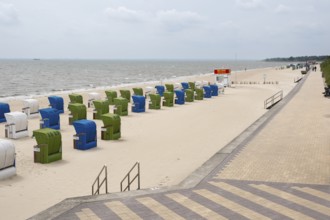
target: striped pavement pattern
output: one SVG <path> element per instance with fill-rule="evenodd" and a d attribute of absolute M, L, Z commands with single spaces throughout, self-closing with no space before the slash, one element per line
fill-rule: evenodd
<path fill-rule="evenodd" d="M 88 204 L 81 204 L 70 211 L 61 215 L 56 219 L 71 219 L 84 220 L 91 219 L 95 220 L 104 219 L 124 219 L 135 220 L 148 219 L 152 220 L 163 219 L 167 220 L 194 219 L 279 219 L 300 219 L 307 220 L 311 219 L 326 220 L 330 219 L 330 187 L 325 185 L 315 185 L 261 182 L 234 180 L 220 180 L 216 178 L 203 182 L 193 189 L 179 190 L 156 194 L 115 200 L 106 201 Z"/>

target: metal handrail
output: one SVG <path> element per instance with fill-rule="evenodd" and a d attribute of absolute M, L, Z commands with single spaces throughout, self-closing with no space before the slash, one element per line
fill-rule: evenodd
<path fill-rule="evenodd" d="M 99 174 L 95 180 L 92 186 L 92 195 L 100 194 L 100 189 L 105 182 L 105 192 L 107 195 L 108 191 L 108 184 L 107 171 L 107 167 L 108 166 L 104 165 Z M 101 175 L 104 170 L 105 175 L 104 179 L 100 182 L 100 175 Z M 94 187 L 97 182 L 97 188 L 94 193 Z"/>
<path fill-rule="evenodd" d="M 126 190 L 130 191 L 130 186 L 136 179 L 137 177 L 138 179 L 138 185 L 137 190 L 141 189 L 140 188 L 140 163 L 138 162 L 136 162 L 129 172 L 126 175 L 123 179 L 120 184 L 121 186 L 121 192 L 126 191 Z M 137 173 L 133 178 L 131 181 L 131 175 L 130 177 L 131 172 L 137 167 Z M 123 183 L 127 178 L 127 185 L 123 190 Z"/>
<path fill-rule="evenodd" d="M 283 92 L 282 90 L 278 92 L 269 98 L 264 101 L 264 108 L 267 109 L 271 107 L 283 99 Z M 277 99 L 279 100 L 276 100 Z M 269 104 L 271 105 L 268 105 Z"/>

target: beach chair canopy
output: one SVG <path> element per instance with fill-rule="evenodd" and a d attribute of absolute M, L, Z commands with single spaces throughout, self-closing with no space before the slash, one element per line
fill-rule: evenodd
<path fill-rule="evenodd" d="M 24 131 L 28 129 L 28 124 L 27 115 L 25 113 L 19 112 L 12 112 L 8 113 L 5 113 L 6 120 L 8 125 L 13 124 L 13 125 L 15 128 L 16 132 Z"/>
<path fill-rule="evenodd" d="M 189 89 L 189 85 L 188 82 L 181 82 L 182 87 L 184 90 Z"/>
<path fill-rule="evenodd" d="M 189 86 L 189 88 L 193 90 L 194 92 L 195 88 L 195 82 L 188 82 Z"/>
<path fill-rule="evenodd" d="M 130 90 L 120 90 L 121 97 L 126 98 L 128 101 L 129 103 L 131 99 L 131 94 Z"/>
<path fill-rule="evenodd" d="M 150 99 L 149 104 L 149 109 L 160 109 L 161 107 L 161 98 L 160 94 L 151 94 L 149 95 Z"/>
<path fill-rule="evenodd" d="M 36 139 L 37 144 L 36 148 L 40 149 L 39 150 L 35 150 L 34 159 L 35 162 L 44 163 L 48 163 L 62 159 L 62 142 L 61 135 L 60 131 L 49 128 L 44 128 L 33 131 L 33 134 Z"/>
<path fill-rule="evenodd" d="M 0 170 L 10 167 L 15 165 L 15 147 L 12 141 L 1 139 L 0 140 Z"/>
<path fill-rule="evenodd" d="M 57 109 L 51 108 L 43 108 L 45 109 L 40 109 L 39 111 L 42 117 L 42 121 L 44 122 L 43 127 L 44 128 L 52 128 L 58 130 L 60 129 L 60 119 L 59 112 Z"/>
<path fill-rule="evenodd" d="M 3 122 L 7 121 L 6 120 L 5 115 L 3 114 L 8 113 L 10 112 L 10 108 L 8 103 L 0 103 L 0 123 Z"/>
<path fill-rule="evenodd" d="M 143 93 L 143 89 L 141 88 L 133 88 L 134 95 L 136 95 L 143 96 L 144 94 Z"/>
<path fill-rule="evenodd" d="M 212 84 L 210 85 L 211 91 L 211 95 L 214 96 L 218 96 L 219 90 L 218 86 L 216 84 Z"/>
<path fill-rule="evenodd" d="M 163 93 L 164 97 L 163 106 L 169 107 L 173 107 L 174 105 L 174 92 L 169 92 L 167 91 Z"/>
<path fill-rule="evenodd" d="M 181 104 L 179 105 L 185 104 L 185 92 L 181 90 L 175 90 L 176 97 L 175 102 L 175 104 Z"/>
<path fill-rule="evenodd" d="M 56 96 L 49 96 L 48 99 L 50 103 L 50 106 L 55 109 L 60 113 L 64 113 L 64 102 L 62 97 Z"/>
<path fill-rule="evenodd" d="M 191 89 L 186 89 L 185 92 L 186 95 L 185 100 L 187 102 L 193 102 L 194 100 L 194 91 Z"/>
<path fill-rule="evenodd" d="M 174 92 L 174 85 L 172 84 L 165 84 L 166 90 L 170 92 Z"/>
<path fill-rule="evenodd" d="M 38 114 L 39 112 L 39 104 L 38 100 L 34 99 L 27 99 L 23 100 L 23 110 L 30 110 L 28 111 L 24 111 L 26 112 L 28 116 L 32 114 Z"/>
<path fill-rule="evenodd" d="M 212 95 L 211 91 L 211 87 L 209 86 L 203 86 L 204 92 L 204 98 L 211 98 Z"/>
<path fill-rule="evenodd" d="M 94 100 L 93 103 L 95 108 L 94 112 L 95 110 L 93 117 L 95 119 L 101 119 L 101 115 L 104 114 L 109 113 L 109 105 L 108 101 L 102 100 Z"/>
<path fill-rule="evenodd" d="M 69 94 L 70 102 L 71 103 L 78 103 L 83 104 L 83 99 L 82 95 L 78 94 L 76 94 L 72 93 L 74 94 Z"/>
<path fill-rule="evenodd" d="M 132 110 L 134 112 L 145 112 L 145 97 L 140 95 L 133 95 L 132 97 L 133 101 Z"/>
<path fill-rule="evenodd" d="M 84 150 L 92 148 L 97 146 L 97 131 L 96 124 L 94 121 L 90 120 L 78 120 L 74 122 L 73 123 L 74 127 L 76 131 L 76 135 L 78 138 L 79 139 L 75 140 L 75 148 Z"/>
<path fill-rule="evenodd" d="M 114 101 L 115 108 L 114 113 L 119 115 L 122 116 L 127 116 L 128 114 L 128 100 L 126 98 L 118 97 L 119 98 L 115 98 Z"/>
<path fill-rule="evenodd" d="M 107 113 L 109 114 L 103 114 L 101 117 L 102 120 L 104 125 L 102 128 L 101 133 L 101 139 L 104 140 L 116 140 L 120 138 L 121 136 L 121 119 L 119 115 L 115 114 Z"/>
<path fill-rule="evenodd" d="M 12 176 L 16 174 L 15 162 L 16 156 L 15 151 L 15 147 L 12 141 L 0 139 L 0 180 L 3 179 L 5 179 Z"/>
<path fill-rule="evenodd" d="M 109 105 L 113 105 L 114 103 L 114 98 L 117 98 L 117 92 L 113 90 L 109 90 L 105 91 L 108 101 Z"/>
<path fill-rule="evenodd" d="M 69 120 L 69 124 L 72 124 L 72 122 L 77 120 L 86 119 L 87 113 L 87 109 L 85 105 L 80 103 L 70 103 L 68 107 L 69 111 L 70 111 Z"/>
<path fill-rule="evenodd" d="M 165 87 L 162 85 L 156 85 L 155 87 L 157 91 L 157 93 L 161 96 L 163 96 L 164 90 L 165 92 Z"/>

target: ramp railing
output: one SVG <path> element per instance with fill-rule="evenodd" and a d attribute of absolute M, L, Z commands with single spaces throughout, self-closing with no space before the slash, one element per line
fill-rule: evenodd
<path fill-rule="evenodd" d="M 283 99 L 283 92 L 282 90 L 278 92 L 264 101 L 264 107 L 265 109 L 269 109 L 275 105 L 276 104 Z"/>
<path fill-rule="evenodd" d="M 103 184 L 105 184 L 105 194 L 109 193 L 108 192 L 108 184 L 107 171 L 107 167 L 108 166 L 104 165 L 99 174 L 95 180 L 92 186 L 92 195 L 98 195 L 100 194 L 100 190 Z M 101 175 L 104 174 L 103 178 L 102 179 Z M 94 192 L 94 188 L 95 186 L 95 190 Z"/>
<path fill-rule="evenodd" d="M 129 191 L 131 190 L 131 185 L 137 178 L 137 190 L 141 189 L 140 188 L 140 163 L 138 162 L 136 162 L 129 172 L 126 175 L 123 179 L 120 184 L 121 190 L 121 192 L 126 191 L 126 190 Z M 136 173 L 132 178 L 131 174 L 134 170 Z M 127 179 L 127 186 L 124 188 L 123 186 L 124 182 L 125 184 Z"/>

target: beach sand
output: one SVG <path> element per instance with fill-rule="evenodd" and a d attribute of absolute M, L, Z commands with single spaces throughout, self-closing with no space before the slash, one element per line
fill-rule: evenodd
<path fill-rule="evenodd" d="M 33 162 L 33 146 L 37 144 L 35 139 L 31 138 L 33 130 L 39 129 L 39 118 L 29 119 L 29 137 L 13 141 L 16 147 L 17 159 L 16 157 L 17 175 L 9 179 L 0 182 L 0 210 L 2 219 L 26 219 L 69 197 L 91 195 L 91 186 L 103 165 L 108 165 L 109 192 L 120 192 L 120 182 L 135 162 L 139 161 L 141 165 L 141 188 L 169 186 L 178 184 L 267 111 L 264 107 L 264 100 L 280 90 L 286 95 L 295 86 L 294 79 L 301 75 L 299 70 L 294 71 L 290 69 L 278 70 L 274 68 L 268 68 L 232 73 L 232 80 L 240 82 L 259 82 L 259 84 L 235 84 L 230 88 L 226 88 L 224 94 L 201 101 L 197 101 L 183 105 L 176 105 L 172 108 L 164 107 L 160 110 L 149 110 L 145 113 L 129 113 L 129 116 L 121 117 L 122 123 L 122 138 L 117 141 L 104 141 L 100 139 L 102 121 L 96 119 L 98 135 L 98 147 L 85 151 L 73 150 L 73 136 L 75 132 L 73 126 L 68 125 L 68 94 L 60 94 L 64 99 L 66 112 L 61 115 L 61 130 L 63 146 L 63 160 L 47 164 L 38 164 Z M 168 82 L 199 81 L 206 80 L 214 83 L 214 74 L 173 79 Z M 21 111 L 22 105 L 22 100 L 12 98 L 9 102 L 12 111 Z M 38 97 L 40 108 L 48 107 L 48 98 L 44 97 Z M 3 122 L 0 126 L 0 138 L 4 138 L 5 125 Z M 92 108 L 88 108 L 87 118 L 92 119 Z M 82 93 L 84 97 L 84 104 L 87 104 L 88 92 Z M 274 84 L 262 84 L 266 73 L 266 80 Z M 104 90 L 94 90 L 99 93 L 105 98 Z M 151 86 L 144 83 L 136 87 Z"/>

